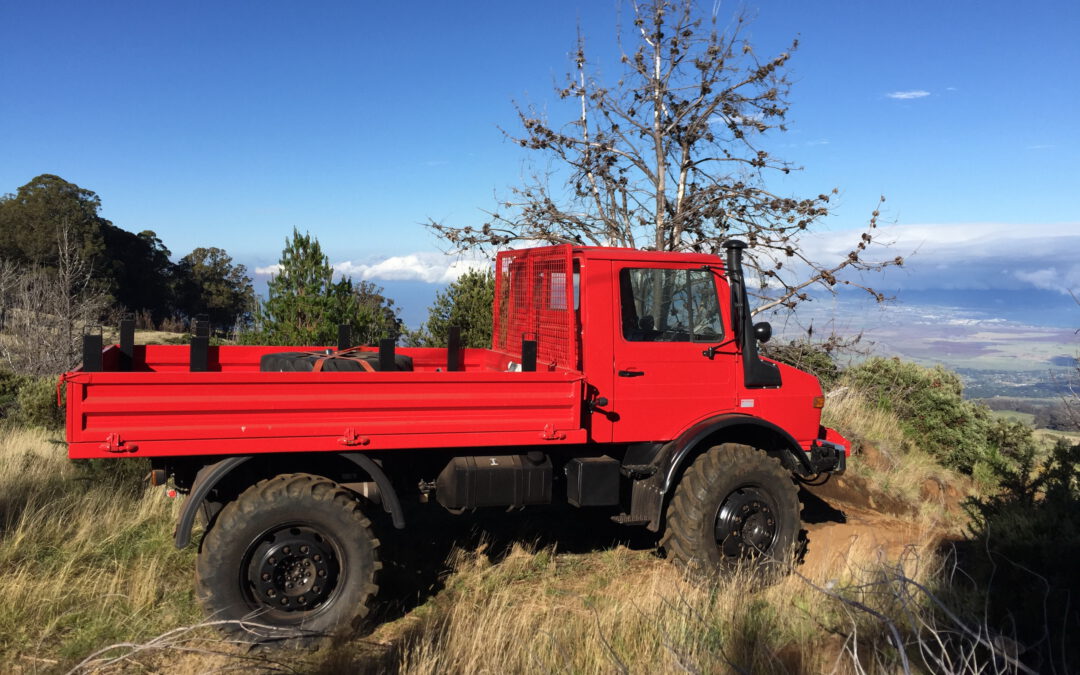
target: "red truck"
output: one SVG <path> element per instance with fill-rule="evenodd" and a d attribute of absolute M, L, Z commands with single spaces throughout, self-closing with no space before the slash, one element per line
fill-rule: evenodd
<path fill-rule="evenodd" d="M 434 503 L 456 513 L 487 507 L 521 507 L 562 502 L 581 508 L 606 507 L 616 521 L 661 533 L 661 547 L 677 562 L 719 569 L 739 560 L 780 558 L 794 550 L 800 527 L 797 481 L 844 470 L 850 443 L 820 423 L 823 390 L 812 375 L 759 356 L 757 342 L 770 338 L 768 323 L 752 324 L 741 266 L 743 242 L 726 243 L 726 256 L 561 245 L 498 254 L 492 348 L 400 348 L 385 341 L 377 348 L 214 346 L 197 330 L 191 345 L 135 346 L 130 326 L 116 346 L 86 340 L 83 367 L 65 374 L 68 454 L 76 459 L 127 456 L 150 458 L 152 484 L 168 484 L 187 495 L 174 535 L 177 547 L 188 545 L 197 514 L 206 521 L 197 561 L 197 595 L 214 618 L 244 620 L 278 628 L 330 633 L 366 614 L 377 590 L 380 548 L 368 518 L 379 513 L 408 535 L 403 500 Z"/>

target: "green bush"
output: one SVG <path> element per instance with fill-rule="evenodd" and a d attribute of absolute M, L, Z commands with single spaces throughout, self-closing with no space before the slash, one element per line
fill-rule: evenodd
<path fill-rule="evenodd" d="M 20 389 L 33 378 L 23 375 L 18 375 L 4 370 L 0 370 L 0 417 L 9 417 L 16 407 L 16 400 Z"/>
<path fill-rule="evenodd" d="M 1080 661 L 1080 643 L 1066 637 L 1080 634 L 1080 614 L 1076 600 L 1080 595 L 1080 575 L 1076 575 L 1076 562 L 1080 554 L 1080 447 L 1060 439 L 1048 457 L 1039 461 L 1035 444 L 1025 442 L 1019 429 L 998 429 L 1012 437 L 1006 442 L 1022 441 L 1001 453 L 1015 452 L 1012 462 L 998 462 L 991 467 L 1001 488 L 986 498 L 969 500 L 966 506 L 973 519 L 972 540 L 963 561 L 965 571 L 986 595 L 986 613 L 990 623 L 1014 629 L 1028 651 L 1028 660 L 1040 660 L 1045 665 L 1059 665 L 1063 673 Z"/>
<path fill-rule="evenodd" d="M 52 430 L 64 428 L 64 409 L 57 406 L 56 395 L 56 379 L 52 377 L 35 377 L 15 374 L 5 371 L 0 371 L 0 416 L 10 424 L 27 427 L 39 427 Z"/>
<path fill-rule="evenodd" d="M 929 368 L 896 359 L 874 358 L 845 370 L 844 383 L 866 392 L 877 405 L 896 414 L 907 435 L 942 464 L 971 475 L 978 463 L 991 460 L 995 447 L 990 436 L 994 427 L 988 408 L 962 399 L 963 385 L 958 375 L 940 366 Z"/>

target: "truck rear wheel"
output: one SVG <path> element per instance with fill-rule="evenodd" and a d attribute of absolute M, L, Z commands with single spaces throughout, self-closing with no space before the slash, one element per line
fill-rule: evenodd
<path fill-rule="evenodd" d="M 377 590 L 376 575 L 381 566 L 378 557 L 379 544 L 355 497 L 335 482 L 309 474 L 286 474 L 262 481 L 244 491 L 236 500 L 226 505 L 203 540 L 196 567 L 198 597 L 212 620 L 233 620 L 271 627 L 270 631 L 238 625 L 226 629 L 255 638 L 315 636 L 331 634 L 348 629 L 365 616 Z"/>
<path fill-rule="evenodd" d="M 750 446 L 729 443 L 713 447 L 696 458 L 684 474 L 666 510 L 666 528 L 661 544 L 669 557 L 682 564 L 714 570 L 730 569 L 741 563 L 761 563 L 786 560 L 793 551 L 800 528 L 798 490 L 789 473 L 779 461 Z"/>

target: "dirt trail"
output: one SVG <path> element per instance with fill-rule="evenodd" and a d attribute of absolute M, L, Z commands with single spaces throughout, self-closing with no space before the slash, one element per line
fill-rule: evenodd
<path fill-rule="evenodd" d="M 919 552 L 936 546 L 946 535 L 945 531 L 918 522 L 910 505 L 871 491 L 861 480 L 841 477 L 821 486 L 804 488 L 801 494 L 804 525 L 809 541 L 801 572 L 812 577 L 840 570 L 852 559 L 867 560 L 867 552 L 871 559 L 896 560 L 908 550 Z"/>

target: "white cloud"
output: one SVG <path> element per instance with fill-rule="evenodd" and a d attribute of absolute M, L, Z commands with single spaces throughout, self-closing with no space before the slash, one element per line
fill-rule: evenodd
<path fill-rule="evenodd" d="M 406 255 L 390 257 L 374 263 L 359 263 L 351 261 L 338 262 L 333 266 L 338 273 L 365 280 L 400 281 L 418 281 L 441 284 L 453 282 L 468 271 L 488 269 L 492 266 L 490 259 L 481 256 L 449 255 L 437 252 L 417 252 Z"/>
<path fill-rule="evenodd" d="M 405 255 L 388 257 L 379 261 L 369 263 L 349 261 L 334 263 L 333 268 L 338 275 L 365 280 L 400 281 L 419 281 L 436 284 L 443 284 L 453 282 L 470 270 L 482 270 L 492 268 L 493 264 L 490 258 L 477 255 L 451 255 L 438 252 L 417 252 Z M 280 264 L 255 267 L 255 274 L 259 276 L 268 276 L 277 274 L 280 270 Z"/>
<path fill-rule="evenodd" d="M 375 262 L 368 263 L 349 261 L 338 262 L 332 265 L 337 274 L 364 280 L 403 281 L 419 281 L 436 284 L 443 284 L 453 282 L 470 270 L 482 270 L 492 268 L 492 262 L 490 258 L 474 255 L 450 255 L 439 252 L 417 252 L 405 255 L 389 257 Z M 276 275 L 280 270 L 280 264 L 255 267 L 255 274 L 259 276 Z"/>
<path fill-rule="evenodd" d="M 899 100 L 909 100 L 923 98 L 931 95 L 930 92 L 923 90 L 910 90 L 906 91 L 897 91 L 885 94 L 889 98 Z"/>
<path fill-rule="evenodd" d="M 1060 270 L 1056 267 L 1051 267 L 1028 271 L 1018 271 L 1014 273 L 1017 278 L 1034 286 L 1041 289 L 1055 291 L 1064 294 L 1080 289 L 1080 264 L 1075 264 Z"/>
<path fill-rule="evenodd" d="M 874 247 L 863 258 L 890 259 L 899 255 L 905 258 L 904 268 L 889 270 L 884 284 L 876 281 L 873 285 L 885 287 L 895 286 L 915 290 L 1018 290 L 1036 288 L 1066 293 L 1069 289 L 1080 290 L 1080 264 L 1076 260 L 1076 251 L 1080 251 L 1080 222 L 1043 225 L 991 223 L 899 225 L 880 227 L 875 237 L 875 242 L 890 243 L 887 248 Z M 826 262 L 844 256 L 858 240 L 859 231 L 850 230 L 818 233 L 804 238 L 800 245 L 810 258 Z"/>

